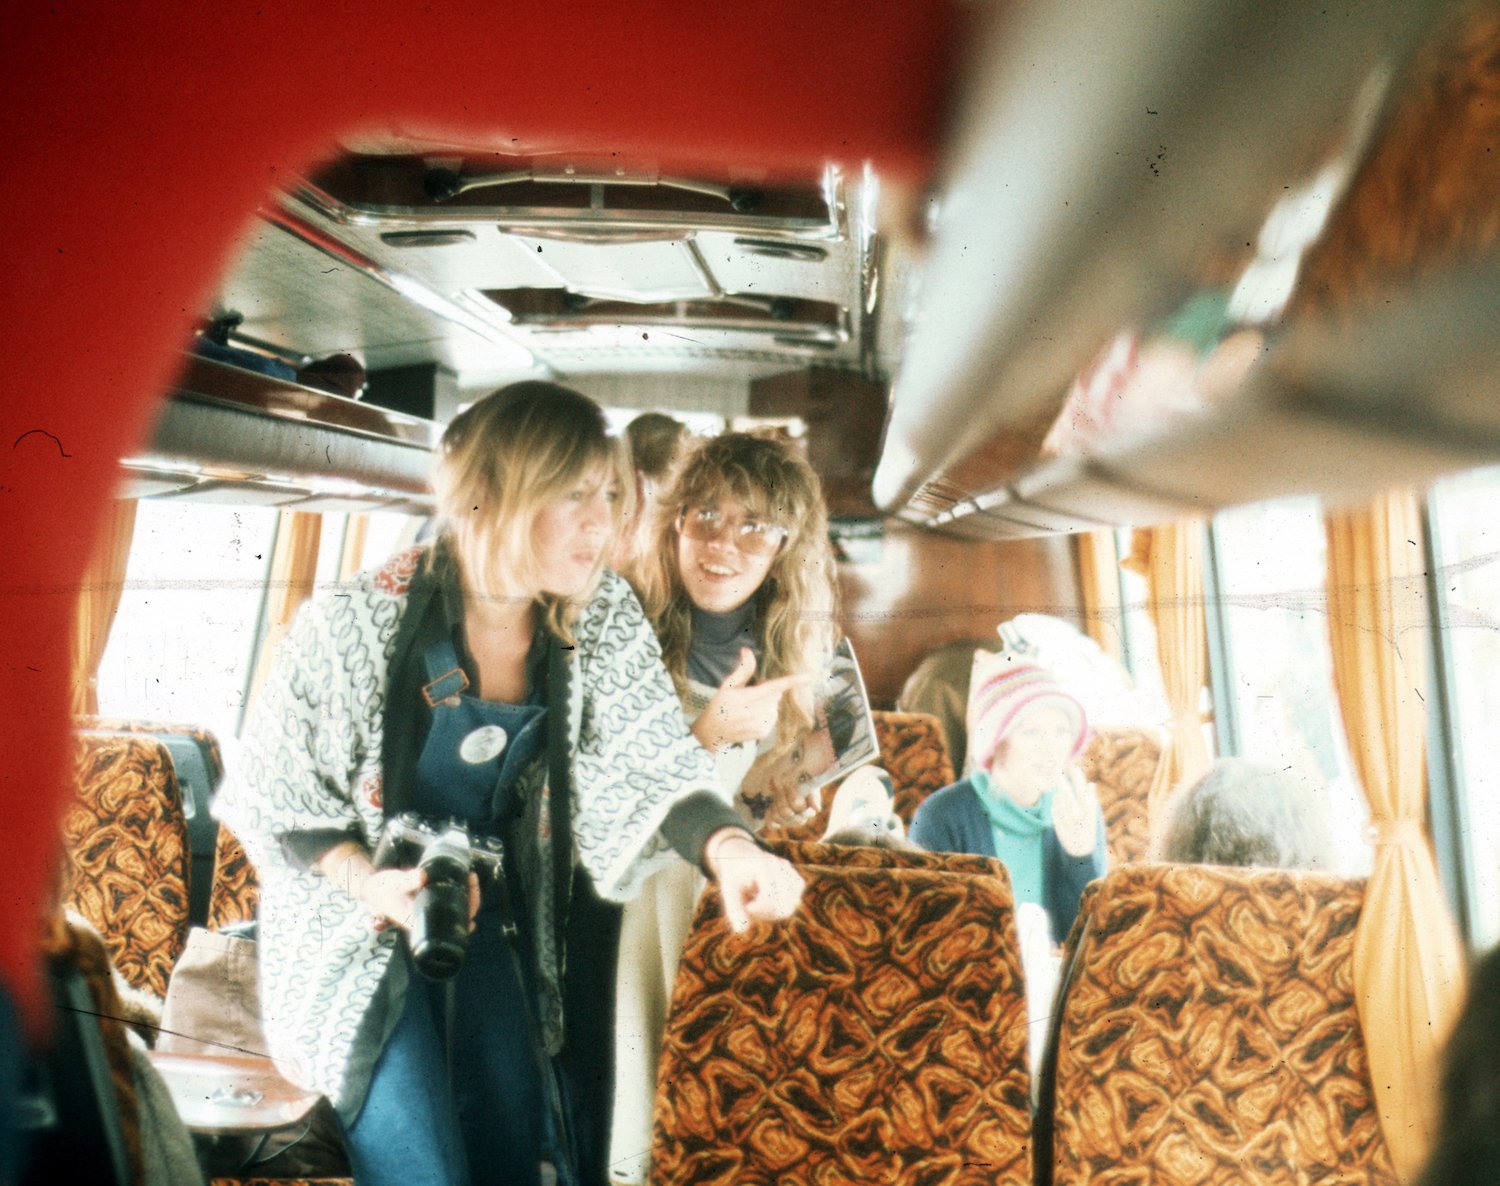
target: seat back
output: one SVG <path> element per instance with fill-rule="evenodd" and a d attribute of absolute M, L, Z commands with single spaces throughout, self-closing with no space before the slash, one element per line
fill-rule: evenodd
<path fill-rule="evenodd" d="M 1151 839 L 1148 793 L 1163 755 L 1162 743 L 1158 734 L 1148 729 L 1123 727 L 1103 727 L 1095 730 L 1080 760 L 1083 776 L 1095 785 L 1104 819 L 1110 867 L 1149 859 Z"/>
<path fill-rule="evenodd" d="M 76 736 L 76 771 L 78 794 L 64 818 L 64 901 L 101 932 L 115 967 L 130 985 L 164 997 L 171 970 L 185 944 L 188 925 L 188 846 L 186 818 L 171 757 L 163 743 L 144 735 L 83 732 Z"/>
<path fill-rule="evenodd" d="M 222 754 L 217 740 L 211 732 L 199 726 L 182 723 L 85 716 L 77 719 L 78 728 L 94 732 L 139 733 L 155 737 L 167 747 L 175 768 L 187 821 L 190 853 L 189 918 L 193 925 L 205 924 L 213 871 L 217 826 L 210 813 L 211 799 L 224 775 Z"/>
<path fill-rule="evenodd" d="M 230 924 L 252 921 L 256 918 L 259 894 L 257 877 L 242 846 L 230 831 L 221 824 L 218 830 L 213 876 L 208 909 L 208 929 L 219 930 Z"/>
<path fill-rule="evenodd" d="M 922 869 L 938 872 L 961 873 L 1003 878 L 1009 891 L 1008 875 L 1003 864 L 996 859 L 972 854 L 934 853 L 918 849 L 893 849 L 867 845 L 828 844 L 817 841 L 773 840 L 766 842 L 772 851 L 797 865 L 878 869 Z"/>
<path fill-rule="evenodd" d="M 84 1181 L 126 1186 L 143 1182 L 141 1119 L 131 1052 L 104 943 L 88 926 L 57 916 L 49 921 L 41 941 L 57 1014 L 47 1045 L 26 1059 L 26 1148 L 21 1184 Z"/>
<path fill-rule="evenodd" d="M 891 776 L 894 787 L 894 809 L 908 829 L 918 806 L 932 792 L 956 780 L 938 719 L 925 713 L 874 711 L 873 716 L 880 754 L 879 763 Z M 775 835 L 796 840 L 813 840 L 821 836 L 826 829 L 837 783 L 824 787 L 822 804 L 817 814 L 806 823 L 790 828 L 773 830 Z"/>
<path fill-rule="evenodd" d="M 1025 1008 L 1008 881 L 1002 876 L 977 876 L 930 869 L 803 866 L 808 889 L 791 921 L 730 934 L 714 889 L 701 899 L 677 975 L 660 1065 L 650 1179 L 654 1186 L 773 1181 L 783 1186 L 845 1182 L 1029 1183 L 1031 1174 Z M 855 860 L 902 855 L 850 847 Z"/>
<path fill-rule="evenodd" d="M 1085 897 L 1064 979 L 1051 1075 L 1045 1075 L 1037 1135 L 1038 1181 L 1060 1185 L 1093 1181 L 1107 1167 L 1113 1181 L 1206 1185 L 1253 1182 L 1273 1186 L 1322 1182 L 1394 1183 L 1376 1113 L 1352 985 L 1353 934 L 1363 900 L 1363 883 L 1316 874 L 1145 863 L 1115 869 Z"/>

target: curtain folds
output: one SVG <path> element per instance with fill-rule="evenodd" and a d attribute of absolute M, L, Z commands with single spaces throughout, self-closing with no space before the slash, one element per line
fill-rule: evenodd
<path fill-rule="evenodd" d="M 1123 613 L 1118 570 L 1119 560 L 1114 534 L 1108 531 L 1075 535 L 1077 564 L 1086 633 L 1112 658 L 1119 662 L 1123 660 L 1121 629 Z"/>
<path fill-rule="evenodd" d="M 72 710 L 75 715 L 98 715 L 98 672 L 122 595 L 138 504 L 134 500 L 122 499 L 112 503 L 79 592 L 75 617 L 72 684 Z"/>
<path fill-rule="evenodd" d="M 322 515 L 313 512 L 281 511 L 276 536 L 269 576 L 265 637 L 260 647 L 252 689 L 252 695 L 261 685 L 271 669 L 276 650 L 294 618 L 297 610 L 312 594 L 318 565 L 322 524 Z"/>
<path fill-rule="evenodd" d="M 1425 829 L 1427 632 L 1421 514 L 1414 492 L 1392 492 L 1367 508 L 1327 515 L 1329 629 L 1334 676 L 1353 764 L 1369 804 L 1374 857 L 1355 943 L 1355 989 L 1383 1131 L 1400 1179 L 1411 1182 L 1423 1163 L 1436 1131 L 1437 1054 L 1461 1003 L 1465 961 L 1456 929 L 1447 911 Z"/>
<path fill-rule="evenodd" d="M 1206 631 L 1203 598 L 1204 525 L 1201 520 L 1187 520 L 1133 532 L 1131 554 L 1123 564 L 1148 579 L 1148 609 L 1155 628 L 1162 681 L 1173 719 L 1171 741 L 1157 769 L 1147 796 L 1153 834 L 1160 825 L 1165 804 L 1176 787 L 1199 777 L 1212 761 L 1203 732 L 1201 698 L 1206 676 Z"/>

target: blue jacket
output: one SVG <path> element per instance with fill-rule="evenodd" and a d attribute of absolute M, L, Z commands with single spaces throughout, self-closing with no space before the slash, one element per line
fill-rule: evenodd
<path fill-rule="evenodd" d="M 971 779 L 967 778 L 931 794 L 918 808 L 913 821 L 909 839 L 927 851 L 976 854 L 996 858 L 991 822 L 983 809 Z M 1044 905 L 1050 918 L 1053 941 L 1062 943 L 1074 923 L 1083 889 L 1088 882 L 1104 874 L 1104 848 L 1102 842 L 1087 856 L 1075 857 L 1065 851 L 1050 828 L 1044 835 L 1043 879 Z"/>

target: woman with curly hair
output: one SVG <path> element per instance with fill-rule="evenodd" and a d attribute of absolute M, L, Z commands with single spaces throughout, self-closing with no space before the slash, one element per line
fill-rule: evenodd
<path fill-rule="evenodd" d="M 731 432 L 693 446 L 658 503 L 651 547 L 639 558 L 633 578 L 696 738 L 714 756 L 721 793 L 753 825 L 799 818 L 814 806 L 806 783 L 760 779 L 777 791 L 763 798 L 742 795 L 750 766 L 784 760 L 815 727 L 812 684 L 825 674 L 837 640 L 835 574 L 821 489 L 814 472 L 790 447 L 774 438 Z M 658 1056 L 673 980 L 703 878 L 685 862 L 656 873 L 624 915 L 617 980 L 616 1081 L 610 1176 L 620 1183 L 645 1181 Z"/>

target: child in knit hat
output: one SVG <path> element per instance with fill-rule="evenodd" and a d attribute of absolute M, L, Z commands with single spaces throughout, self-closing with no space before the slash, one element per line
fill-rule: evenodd
<path fill-rule="evenodd" d="M 1008 868 L 1015 901 L 1039 904 L 1049 915 L 1053 942 L 1061 942 L 1072 925 L 1084 885 L 1104 872 L 1105 841 L 1101 814 L 1092 787 L 1084 781 L 1076 763 L 1089 734 L 1084 707 L 1046 669 L 1015 653 L 976 652 L 968 708 L 969 742 L 974 761 L 972 775 L 930 796 L 915 813 L 910 839 L 930 851 L 971 853 L 999 858 Z"/>

